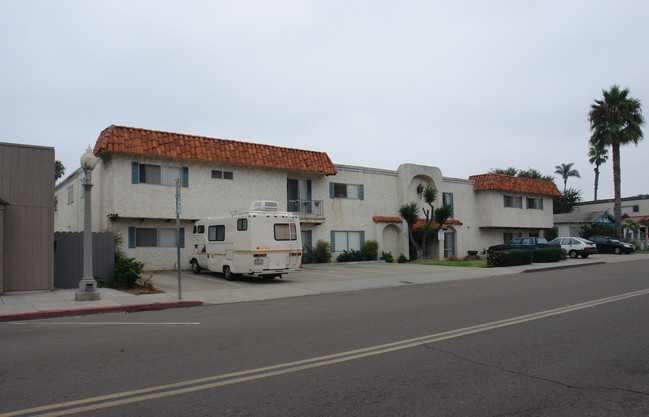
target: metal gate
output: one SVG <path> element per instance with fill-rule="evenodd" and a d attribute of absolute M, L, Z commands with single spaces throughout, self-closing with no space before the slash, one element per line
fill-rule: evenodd
<path fill-rule="evenodd" d="M 77 288 L 83 275 L 83 232 L 54 232 L 54 287 L 62 289 Z M 92 232 L 93 259 L 93 277 L 100 278 L 107 282 L 112 281 L 114 277 L 114 234 L 111 232 Z"/>

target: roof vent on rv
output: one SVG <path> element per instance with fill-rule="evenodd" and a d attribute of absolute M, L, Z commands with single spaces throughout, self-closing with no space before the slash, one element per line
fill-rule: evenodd
<path fill-rule="evenodd" d="M 278 211 L 279 209 L 279 203 L 276 201 L 254 201 L 251 206 L 251 211 Z"/>

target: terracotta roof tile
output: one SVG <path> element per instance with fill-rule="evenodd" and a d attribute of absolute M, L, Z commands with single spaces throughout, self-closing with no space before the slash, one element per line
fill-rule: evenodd
<path fill-rule="evenodd" d="M 371 219 L 376 223 L 382 222 L 393 223 L 402 223 L 402 219 L 398 217 L 379 216 L 375 216 Z"/>
<path fill-rule="evenodd" d="M 470 176 L 469 179 L 475 181 L 474 191 L 489 190 L 513 191 L 522 193 L 555 196 L 561 195 L 555 184 L 550 181 L 530 179 L 498 174 L 483 174 Z"/>
<path fill-rule="evenodd" d="M 229 140 L 157 131 L 128 127 L 111 125 L 101 132 L 94 148 L 94 153 L 99 154 L 104 151 L 111 152 L 126 152 L 177 158 L 194 159 L 292 170 L 316 172 L 328 175 L 335 175 L 337 171 L 326 153 Z"/>
<path fill-rule="evenodd" d="M 420 219 L 415 222 L 413 226 L 413 230 L 417 230 L 422 229 L 425 223 L 425 219 Z M 464 224 L 460 221 L 451 219 L 446 221 L 444 225 L 442 227 L 443 230 L 446 230 L 446 225 L 460 225 Z M 438 227 L 438 223 L 433 220 L 432 223 L 432 227 Z"/>

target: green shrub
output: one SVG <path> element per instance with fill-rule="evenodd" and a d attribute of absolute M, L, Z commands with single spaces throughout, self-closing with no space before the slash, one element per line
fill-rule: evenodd
<path fill-rule="evenodd" d="M 306 247 L 303 252 L 301 260 L 302 264 L 311 264 L 316 263 L 315 261 L 315 257 L 313 251 L 310 247 Z"/>
<path fill-rule="evenodd" d="M 377 260 L 378 258 L 378 251 L 379 243 L 375 240 L 367 240 L 369 241 L 365 241 L 362 251 L 364 260 Z"/>
<path fill-rule="evenodd" d="M 385 252 L 383 251 L 381 255 L 380 259 L 385 261 L 387 263 L 394 263 L 394 259 L 393 255 L 389 252 Z"/>
<path fill-rule="evenodd" d="M 378 242 L 371 240 L 365 242 L 363 248 L 360 250 L 345 250 L 337 256 L 336 261 L 339 262 L 350 262 L 367 261 L 378 260 Z"/>
<path fill-rule="evenodd" d="M 611 238 L 615 238 L 615 231 L 613 226 L 599 223 L 594 223 L 596 224 L 582 226 L 579 233 L 581 238 L 587 238 L 593 236 L 605 236 Z"/>
<path fill-rule="evenodd" d="M 134 287 L 139 279 L 144 267 L 143 263 L 139 262 L 134 258 L 127 257 L 123 250 L 124 241 L 122 237 L 119 233 L 115 233 L 114 238 L 115 248 L 114 271 L 114 280 L 109 283 L 103 282 L 103 285 L 108 285 L 116 287 L 123 286 L 130 288 Z"/>
<path fill-rule="evenodd" d="M 533 250 L 533 262 L 535 263 L 558 262 L 561 258 L 561 253 L 562 249 L 557 247 L 551 247 L 547 248 L 539 248 Z"/>
<path fill-rule="evenodd" d="M 399 254 L 401 255 L 397 258 L 398 263 L 406 263 L 408 262 L 408 258 L 403 254 Z"/>
<path fill-rule="evenodd" d="M 506 250 L 494 251 L 487 256 L 487 264 L 495 267 L 502 266 L 524 265 L 532 263 L 533 255 L 534 251 L 526 249 L 518 249 L 514 250 Z"/>
<path fill-rule="evenodd" d="M 349 251 L 345 250 L 337 256 L 336 261 L 337 262 L 354 262 L 361 261 L 362 259 L 362 255 L 360 251 L 352 250 Z"/>
<path fill-rule="evenodd" d="M 314 261 L 316 263 L 331 263 L 331 259 L 332 255 L 330 248 L 330 244 L 327 242 L 322 240 L 318 240 L 315 247 L 313 251 Z"/>
<path fill-rule="evenodd" d="M 128 288 L 134 287 L 139 279 L 145 265 L 134 258 L 129 258 L 118 252 L 115 253 L 115 263 L 114 270 L 116 282 Z"/>

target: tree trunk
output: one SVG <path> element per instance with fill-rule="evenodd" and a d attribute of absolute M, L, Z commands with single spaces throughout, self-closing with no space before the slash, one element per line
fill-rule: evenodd
<path fill-rule="evenodd" d="M 597 201 L 598 184 L 599 176 L 599 165 L 595 165 L 597 166 L 594 169 L 595 174 L 594 187 L 594 201 Z"/>
<path fill-rule="evenodd" d="M 621 218 L 621 183 L 620 144 L 614 142 L 612 145 L 614 188 L 614 207 L 615 229 L 615 234 L 616 238 L 620 239 L 622 235 Z"/>
<path fill-rule="evenodd" d="M 420 254 L 421 249 L 419 244 L 416 242 L 414 238 L 412 229 L 409 226 L 408 234 L 410 243 L 418 254 Z"/>

